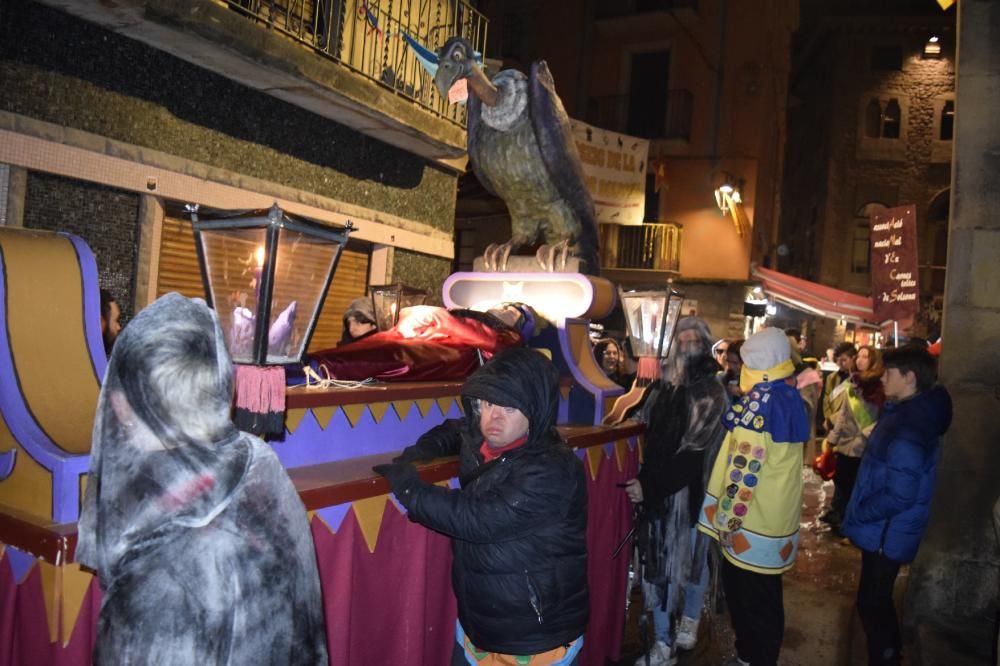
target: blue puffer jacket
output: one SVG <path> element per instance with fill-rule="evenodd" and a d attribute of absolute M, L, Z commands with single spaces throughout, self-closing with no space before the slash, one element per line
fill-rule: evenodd
<path fill-rule="evenodd" d="M 952 406 L 949 394 L 942 386 L 938 385 L 905 401 L 887 404 L 868 442 L 841 530 L 854 544 L 865 551 L 882 553 L 891 560 L 904 563 L 914 559 L 927 522 L 935 485 L 937 463 L 940 456 L 939 438 L 949 427 L 952 415 Z"/>

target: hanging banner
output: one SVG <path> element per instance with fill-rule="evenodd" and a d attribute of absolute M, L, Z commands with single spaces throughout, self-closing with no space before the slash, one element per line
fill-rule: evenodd
<path fill-rule="evenodd" d="M 646 171 L 648 167 L 649 140 L 642 139 L 601 129 L 576 120 L 571 120 L 571 128 L 582 163 L 586 184 L 594 201 L 598 223 L 642 224 L 645 212 Z"/>
<path fill-rule="evenodd" d="M 915 207 L 910 205 L 873 213 L 871 217 L 871 270 L 874 313 L 877 321 L 899 321 L 906 320 L 916 315 L 919 309 L 917 236 Z"/>

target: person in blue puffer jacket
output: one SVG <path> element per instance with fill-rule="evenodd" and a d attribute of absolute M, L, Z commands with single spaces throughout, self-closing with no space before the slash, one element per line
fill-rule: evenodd
<path fill-rule="evenodd" d="M 901 664 L 901 639 L 892 597 L 893 586 L 901 565 L 914 559 L 927 524 L 940 454 L 939 437 L 947 431 L 952 417 L 952 405 L 947 389 L 937 384 L 936 360 L 922 346 L 907 346 L 886 351 L 883 357 L 885 372 L 882 378 L 887 402 L 882 415 L 869 439 L 840 531 L 862 550 L 862 567 L 857 597 L 857 606 L 867 637 L 870 664 Z"/>

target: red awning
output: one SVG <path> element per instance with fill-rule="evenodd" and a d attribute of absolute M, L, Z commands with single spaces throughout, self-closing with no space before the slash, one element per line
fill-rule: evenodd
<path fill-rule="evenodd" d="M 873 302 L 871 296 L 863 296 L 778 272 L 767 268 L 755 267 L 751 271 L 754 278 L 760 280 L 764 289 L 772 298 L 798 310 L 833 319 L 845 319 L 851 321 L 874 321 Z"/>

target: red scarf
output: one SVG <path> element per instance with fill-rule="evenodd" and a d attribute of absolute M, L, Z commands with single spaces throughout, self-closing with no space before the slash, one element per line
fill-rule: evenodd
<path fill-rule="evenodd" d="M 529 437 L 526 435 L 518 439 L 503 447 L 497 448 L 491 447 L 485 439 L 480 448 L 480 452 L 487 463 L 499 457 L 503 454 L 516 448 L 524 444 Z"/>

